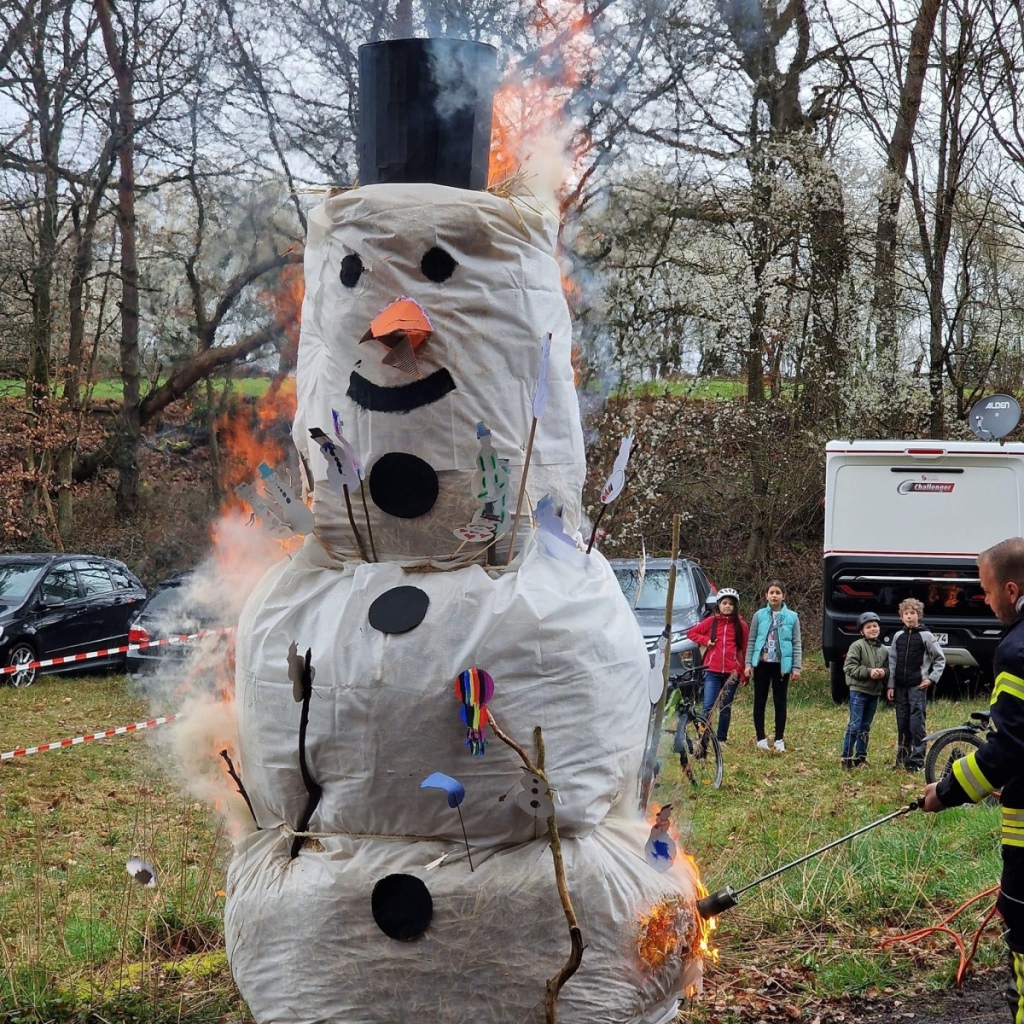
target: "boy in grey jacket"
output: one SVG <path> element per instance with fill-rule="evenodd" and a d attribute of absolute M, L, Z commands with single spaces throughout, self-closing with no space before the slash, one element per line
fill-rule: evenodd
<path fill-rule="evenodd" d="M 898 737 L 895 767 L 917 772 L 923 767 L 925 750 L 925 725 L 927 690 L 939 681 L 945 666 L 945 656 L 932 633 L 919 627 L 924 605 L 916 599 L 908 598 L 900 603 L 899 610 L 905 628 L 894 635 L 889 651 L 889 677 L 887 700 L 895 703 Z"/>
<path fill-rule="evenodd" d="M 842 767 L 849 769 L 866 764 L 870 728 L 889 673 L 888 666 L 889 652 L 879 639 L 881 626 L 879 616 L 873 612 L 865 612 L 856 620 L 862 637 L 854 642 L 846 655 L 844 670 L 850 693 L 850 716 L 843 744 Z"/>

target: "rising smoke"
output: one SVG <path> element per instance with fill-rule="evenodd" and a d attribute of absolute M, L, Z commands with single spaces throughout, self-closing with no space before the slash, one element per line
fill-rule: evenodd
<path fill-rule="evenodd" d="M 204 638 L 183 649 L 184 657 L 165 657 L 156 662 L 157 668 L 141 678 L 152 705 L 182 717 L 154 734 L 154 743 L 185 791 L 222 813 L 230 835 L 238 837 L 254 828 L 252 817 L 232 781 L 219 751 L 227 750 L 244 781 L 244 766 L 239 764 L 234 689 L 234 632 Z M 161 635 L 182 633 L 200 628 L 234 628 L 247 598 L 268 569 L 287 554 L 284 547 L 268 535 L 258 522 L 249 523 L 237 512 L 227 512 L 214 524 L 212 552 L 193 570 L 158 623 Z"/>

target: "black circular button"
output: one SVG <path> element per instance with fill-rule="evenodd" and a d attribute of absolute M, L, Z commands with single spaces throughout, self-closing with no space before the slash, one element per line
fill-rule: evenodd
<path fill-rule="evenodd" d="M 375 923 L 388 937 L 403 941 L 409 941 L 420 937 L 426 930 L 431 920 L 433 911 L 431 895 L 423 881 L 414 876 L 406 874 L 391 874 L 381 879 L 375 884 L 371 897 L 371 910 Z"/>
<path fill-rule="evenodd" d="M 382 594 L 371 603 L 368 614 L 369 624 L 380 632 L 391 634 L 399 634 L 407 632 L 418 626 L 424 619 L 429 603 L 429 597 L 425 592 L 415 586 L 399 586 L 391 589 Z"/>
<path fill-rule="evenodd" d="M 369 484 L 371 497 L 376 506 L 386 513 L 399 518 L 410 519 L 424 515 L 431 510 L 438 498 L 439 484 L 436 471 L 424 460 L 411 454 L 402 452 L 389 452 L 379 458 L 370 469 Z"/>

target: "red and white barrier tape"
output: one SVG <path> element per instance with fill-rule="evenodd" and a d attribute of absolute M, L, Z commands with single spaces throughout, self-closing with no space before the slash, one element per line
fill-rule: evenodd
<path fill-rule="evenodd" d="M 37 668 L 42 668 L 102 658 L 117 654 L 165 645 L 184 643 L 210 636 L 234 632 L 233 627 L 203 630 L 193 634 L 175 636 L 157 640 L 126 644 L 122 646 L 32 662 L 25 664 L 0 667 L 0 676 Z"/>
<path fill-rule="evenodd" d="M 96 740 L 103 739 L 161 725 L 182 719 L 183 715 L 172 714 L 151 719 L 78 737 L 64 739 L 59 741 L 26 748 L 19 748 L 8 752 L 0 753 L 0 762 L 18 757 L 69 747 Z"/>

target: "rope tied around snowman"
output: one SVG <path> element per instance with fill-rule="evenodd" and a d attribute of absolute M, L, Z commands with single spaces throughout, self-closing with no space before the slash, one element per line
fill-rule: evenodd
<path fill-rule="evenodd" d="M 294 838 L 303 839 L 322 839 L 337 838 L 372 839 L 419 842 L 441 842 L 446 841 L 447 837 L 438 835 L 359 832 L 336 830 L 329 832 L 308 831 L 294 828 L 286 823 L 282 823 L 278 827 L 283 833 Z"/>

